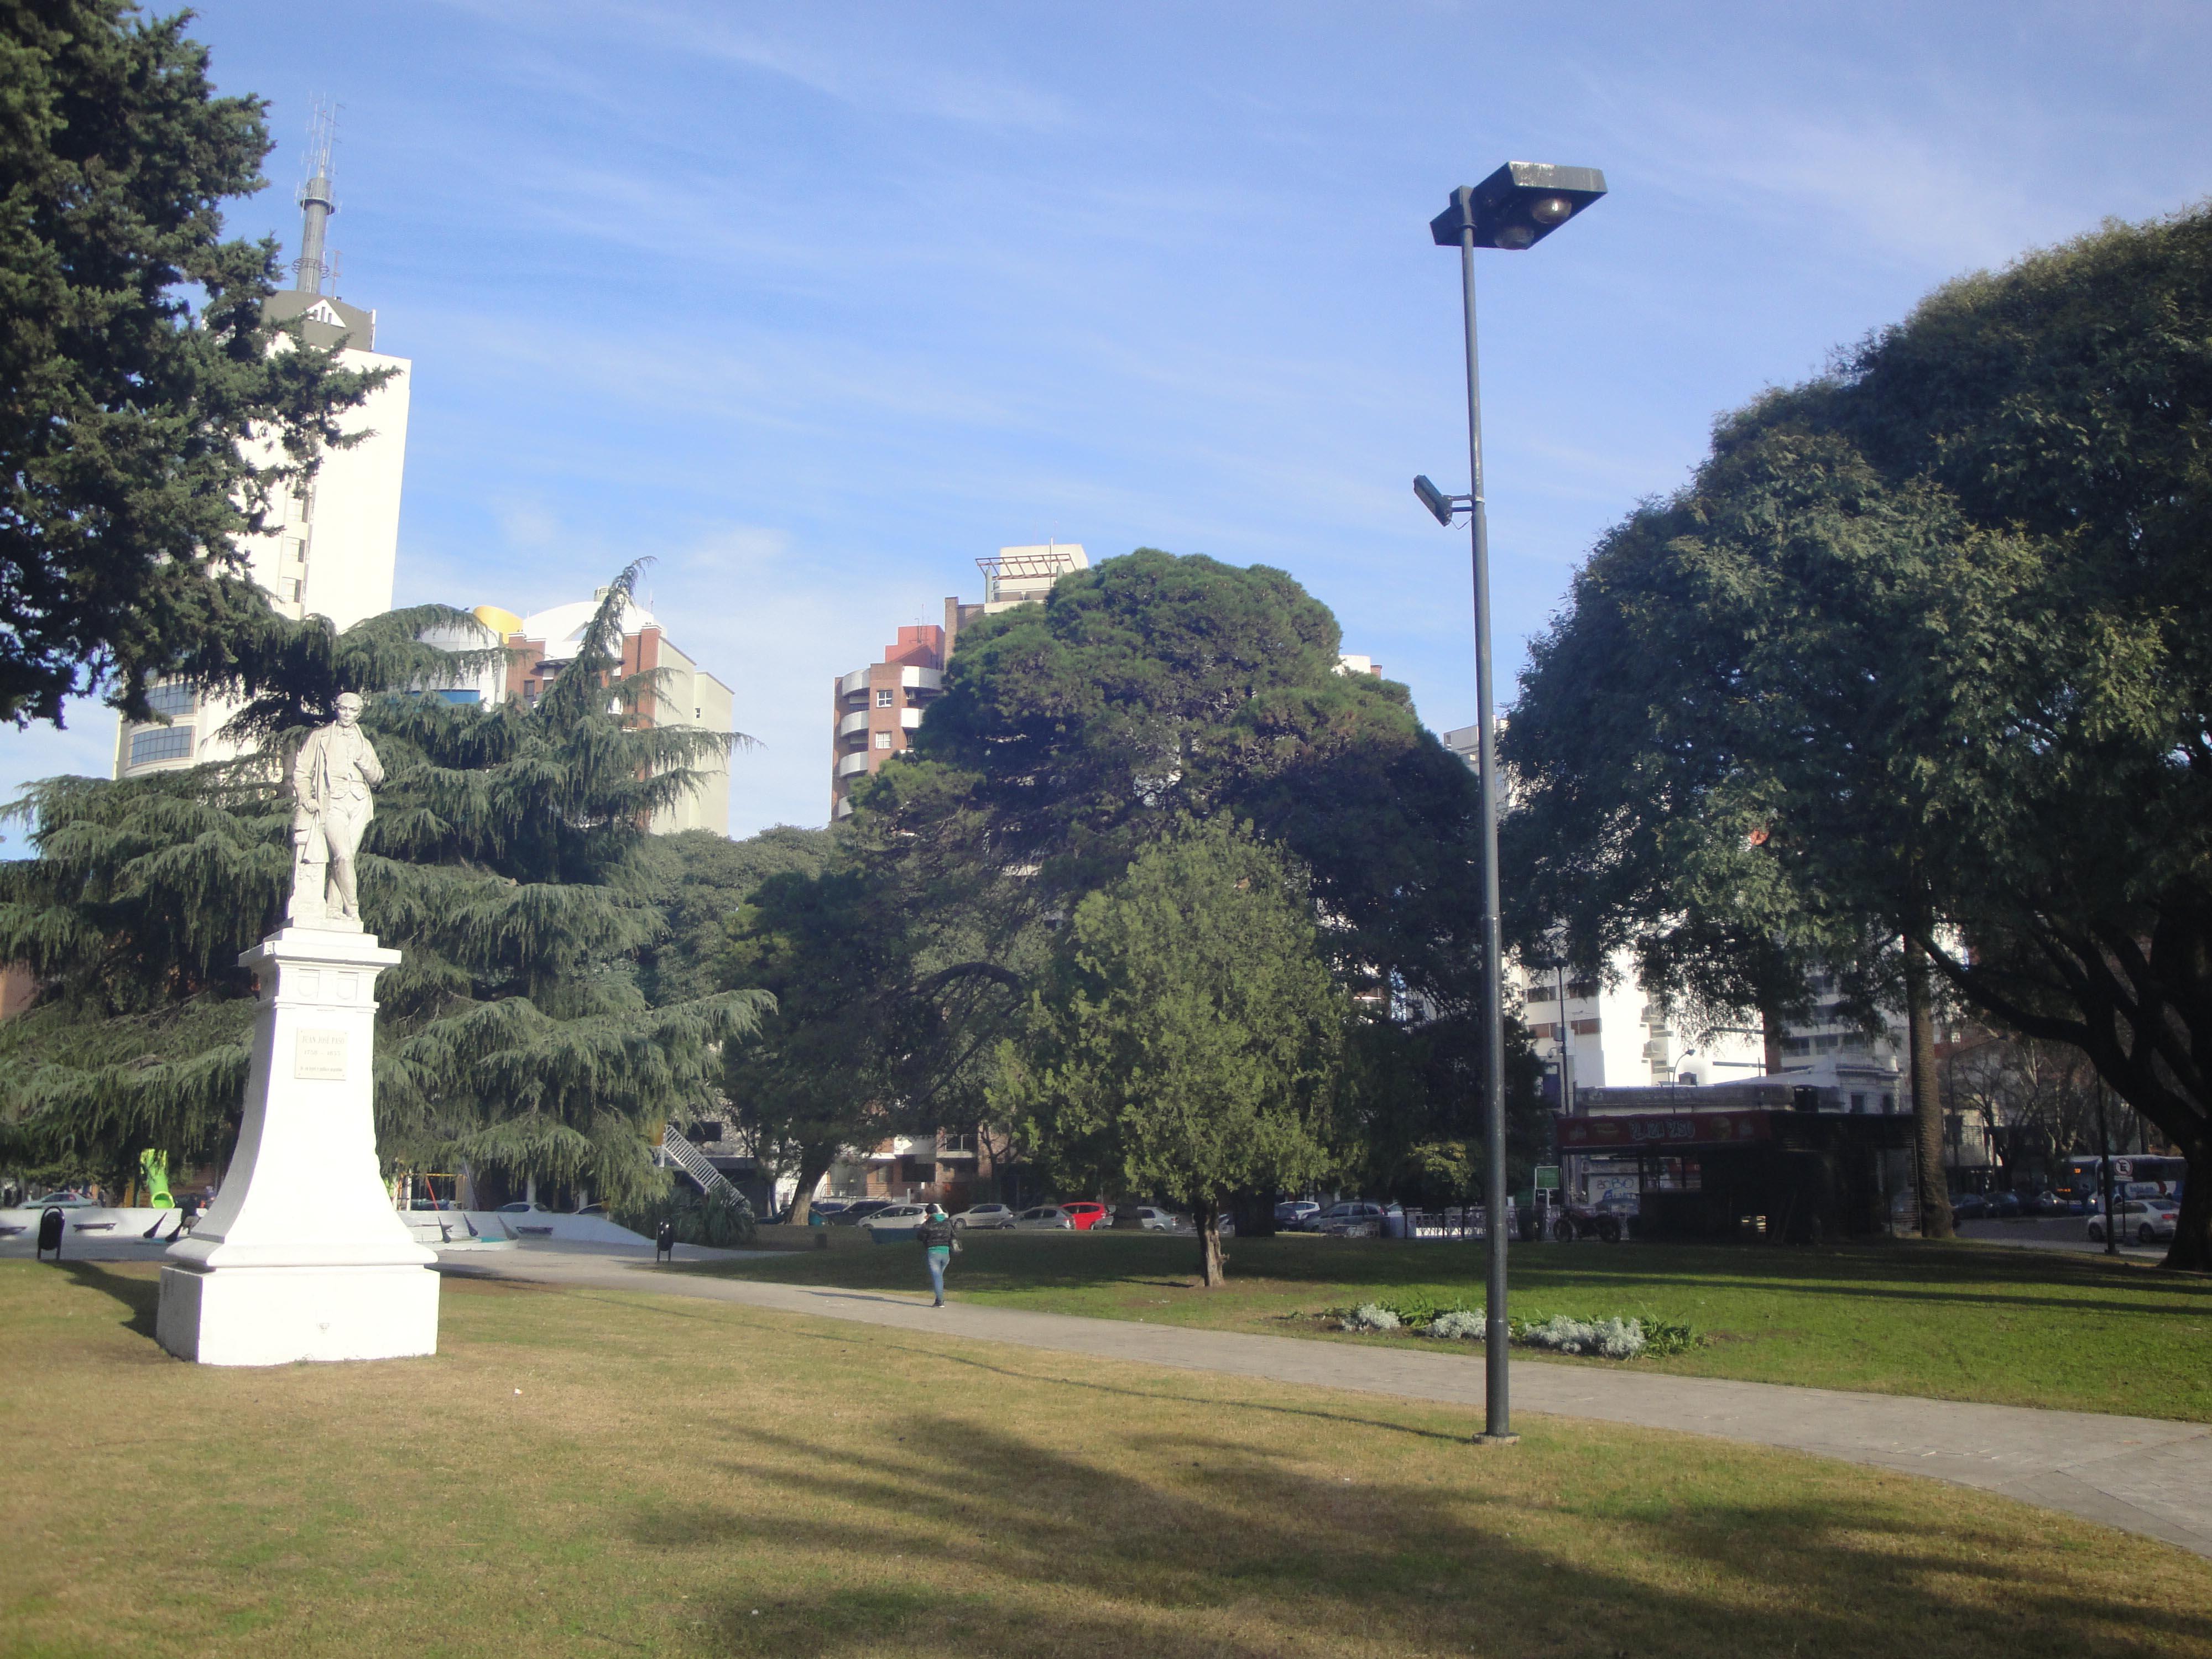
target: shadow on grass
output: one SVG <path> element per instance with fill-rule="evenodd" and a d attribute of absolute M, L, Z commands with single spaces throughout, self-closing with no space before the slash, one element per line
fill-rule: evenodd
<path fill-rule="evenodd" d="M 1106 1395 L 1276 1416 L 1310 1419 L 1336 1425 L 1407 1435 L 1452 1445 L 1468 1444 L 1474 1431 L 1461 1435 L 1385 1419 L 1357 1417 L 1347 1413 L 1244 1400 L 1225 1401 L 1208 1396 L 1179 1394 L 1171 1390 L 1118 1386 L 1081 1377 L 1050 1375 L 885 1339 L 884 1332 L 893 1328 L 875 1328 L 864 1331 L 821 1331 L 795 1328 L 786 1332 L 792 1338 L 845 1351 L 864 1346 L 869 1353 L 902 1353 L 913 1356 L 917 1374 L 933 1365 L 953 1365 L 1029 1383 L 1089 1391 Z M 660 1318 L 724 1323 L 711 1309 L 759 1312 L 739 1304 L 710 1304 L 696 1311 L 629 1299 L 626 1294 L 568 1286 L 563 1295 Z M 988 1339 L 951 1335 L 940 1340 L 988 1343 Z M 1079 1354 L 1051 1355 L 1072 1364 L 1083 1363 Z"/>
<path fill-rule="evenodd" d="M 159 1279 L 115 1273 L 100 1264 L 85 1262 L 64 1262 L 64 1270 L 76 1285 L 106 1295 L 123 1306 L 130 1316 L 123 1322 L 123 1328 L 151 1342 L 155 1339 L 159 1299 Z"/>
<path fill-rule="evenodd" d="M 1298 1650 L 1497 1651 L 1571 1655 L 1731 1654 L 2104 1656 L 2204 1640 L 2201 1613 L 2087 1594 L 2020 1553 L 2018 1536 L 1929 1519 L 1926 1509 L 1856 1494 L 1747 1495 L 1751 1472 L 1725 1471 L 1685 1502 L 1680 1484 L 1624 1504 L 1616 1482 L 1537 1472 L 1527 1452 L 1502 1466 L 1467 1450 L 1465 1483 L 1392 1480 L 1352 1484 L 1323 1469 L 1328 1446 L 1275 1450 L 1153 1422 L 1100 1427 L 1091 1456 L 965 1419 L 921 1413 L 896 1444 L 860 1463 L 797 1430 L 732 1431 L 722 1467 L 757 1490 L 758 1505 L 653 1504 L 635 1512 L 633 1539 L 654 1553 L 727 1553 L 793 1542 L 874 1583 L 767 1589 L 724 1605 L 724 1634 L 750 1650 L 829 1656 L 886 1644 L 902 1654 L 1076 1652 L 1261 1656 Z M 1506 1482 L 1559 1486 L 1499 1500 L 1484 1471 Z"/>

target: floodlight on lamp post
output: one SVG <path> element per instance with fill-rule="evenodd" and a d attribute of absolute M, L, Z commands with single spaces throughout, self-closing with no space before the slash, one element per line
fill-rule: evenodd
<path fill-rule="evenodd" d="M 1483 1011 L 1485 1044 L 1486 1236 L 1487 1250 L 1486 1443 L 1510 1442 L 1507 1298 L 1505 1136 L 1497 773 L 1492 689 L 1492 624 L 1480 403 L 1474 258 L 1475 248 L 1526 251 L 1607 192 L 1602 173 L 1595 169 L 1515 161 L 1507 163 L 1478 185 L 1455 189 L 1446 210 L 1430 223 L 1434 242 L 1461 250 L 1470 454 L 1470 495 L 1448 496 L 1425 477 L 1415 479 L 1415 492 L 1429 511 L 1447 526 L 1462 507 L 1468 512 L 1473 550 L 1484 915 Z"/>

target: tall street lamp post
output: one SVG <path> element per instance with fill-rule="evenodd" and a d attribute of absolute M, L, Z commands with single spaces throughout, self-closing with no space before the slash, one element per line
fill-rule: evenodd
<path fill-rule="evenodd" d="M 1442 525 L 1449 526 L 1456 509 L 1466 507 L 1471 525 L 1475 629 L 1484 917 L 1483 1007 L 1486 1067 L 1486 1231 L 1488 1261 L 1486 1342 L 1486 1397 L 1485 1443 L 1510 1443 L 1507 1301 L 1505 1124 L 1503 1064 L 1502 979 L 1492 622 L 1480 403 L 1474 252 L 1479 247 L 1519 251 L 1530 247 L 1607 192 L 1602 173 L 1595 169 L 1516 161 L 1505 164 L 1478 185 L 1458 187 L 1431 227 L 1435 244 L 1461 249 L 1470 453 L 1470 494 L 1448 497 L 1424 476 L 1414 479 L 1415 494 Z"/>

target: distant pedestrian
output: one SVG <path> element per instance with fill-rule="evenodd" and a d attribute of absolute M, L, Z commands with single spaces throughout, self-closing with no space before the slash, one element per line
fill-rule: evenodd
<path fill-rule="evenodd" d="M 957 1247 L 955 1231 L 941 1206 L 933 1202 L 924 1220 L 915 1230 L 915 1237 L 923 1248 L 933 1286 L 935 1307 L 944 1306 L 944 1277 L 951 1254 Z"/>

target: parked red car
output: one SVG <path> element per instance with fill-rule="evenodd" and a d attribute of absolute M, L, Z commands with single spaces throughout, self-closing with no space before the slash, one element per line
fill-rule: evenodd
<path fill-rule="evenodd" d="M 1067 1201 L 1059 1206 L 1070 1218 L 1076 1231 L 1089 1231 L 1100 1226 L 1111 1226 L 1110 1213 L 1103 1204 L 1093 1201 Z"/>

